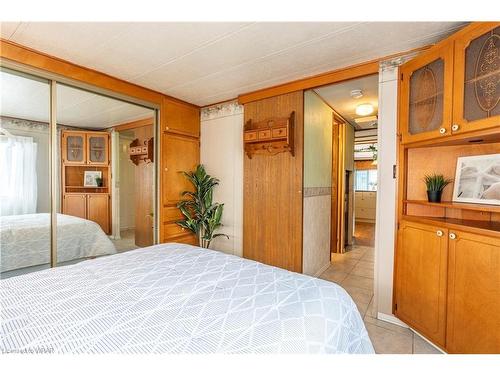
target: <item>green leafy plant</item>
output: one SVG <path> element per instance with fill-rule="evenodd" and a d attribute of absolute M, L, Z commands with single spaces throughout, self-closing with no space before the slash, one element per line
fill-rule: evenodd
<path fill-rule="evenodd" d="M 229 238 L 226 234 L 220 233 L 215 233 L 216 229 L 222 226 L 221 219 L 222 217 L 224 204 L 218 203 L 213 203 L 213 188 L 219 184 L 219 180 L 207 174 L 203 165 L 198 165 L 194 172 L 182 172 L 187 179 L 192 183 L 195 191 L 184 191 L 181 195 L 187 198 L 180 201 L 177 205 L 185 219 L 175 222 L 180 226 L 193 232 L 199 238 L 199 247 L 208 248 L 214 238 L 221 236 Z"/>
<path fill-rule="evenodd" d="M 450 184 L 453 180 L 451 179 L 444 178 L 444 176 L 439 174 L 434 174 L 430 175 L 425 175 L 424 180 L 426 184 L 427 188 L 427 191 L 443 191 L 446 186 Z"/>

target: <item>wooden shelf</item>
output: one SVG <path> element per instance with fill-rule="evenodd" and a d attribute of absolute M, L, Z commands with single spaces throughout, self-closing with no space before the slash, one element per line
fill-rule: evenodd
<path fill-rule="evenodd" d="M 470 203 L 452 202 L 448 201 L 439 203 L 429 202 L 425 200 L 404 200 L 404 204 L 413 204 L 429 206 L 445 208 L 459 209 L 477 211 L 484 211 L 500 213 L 500 206 L 480 204 Z"/>
<path fill-rule="evenodd" d="M 487 221 L 471 220 L 447 218 L 430 217 L 422 216 L 402 215 L 403 220 L 418 222 L 437 226 L 445 224 L 448 228 L 462 231 L 484 235 L 488 235 L 500 238 L 500 222 L 496 221 Z"/>

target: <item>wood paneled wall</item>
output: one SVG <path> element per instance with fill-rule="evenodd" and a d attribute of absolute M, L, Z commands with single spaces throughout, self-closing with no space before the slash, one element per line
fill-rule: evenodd
<path fill-rule="evenodd" d="M 245 104 L 244 111 L 245 122 L 249 120 L 256 122 L 265 120 L 272 117 L 287 117 L 295 110 L 295 157 L 288 152 L 273 155 L 254 155 L 251 160 L 245 154 L 244 159 L 244 212 L 243 257 L 297 272 L 302 272 L 302 215 L 303 157 L 303 90 L 290 93 Z"/>

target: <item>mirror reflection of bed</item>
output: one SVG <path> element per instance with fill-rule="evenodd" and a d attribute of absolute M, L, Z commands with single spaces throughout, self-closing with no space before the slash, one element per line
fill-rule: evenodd
<path fill-rule="evenodd" d="M 0 121 L 0 169 L 2 173 L 2 182 L 0 186 L 0 226 L 1 278 L 6 278 L 51 267 L 51 246 L 55 247 L 55 265 L 60 266 L 72 264 L 84 260 L 152 244 L 153 202 L 146 206 L 148 210 L 151 244 L 142 238 L 137 246 L 134 232 L 134 243 L 127 246 L 120 242 L 120 234 L 115 231 L 113 215 L 120 212 L 113 209 L 113 192 L 119 193 L 119 189 L 113 189 L 112 173 L 113 161 L 111 146 L 114 126 L 148 117 L 151 122 L 150 130 L 152 135 L 153 110 L 68 86 L 57 84 L 57 120 L 55 150 L 56 166 L 54 172 L 57 177 L 56 194 L 51 201 L 50 170 L 50 155 L 51 133 L 49 110 L 50 106 L 50 85 L 47 81 L 9 70 L 1 70 L 2 89 Z M 153 164 L 146 169 L 152 174 L 147 185 L 152 188 L 149 197 L 153 197 Z M 122 207 L 130 207 L 135 212 L 134 202 L 123 199 Z M 51 208 L 54 204 L 55 230 L 51 227 Z"/>

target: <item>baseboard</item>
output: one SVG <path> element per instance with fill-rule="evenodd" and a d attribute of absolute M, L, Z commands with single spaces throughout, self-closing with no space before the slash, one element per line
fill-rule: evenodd
<path fill-rule="evenodd" d="M 378 312 L 380 313 L 377 313 L 377 319 L 406 328 L 410 329 L 413 333 L 417 335 L 443 354 L 448 354 L 433 343 L 423 336 L 418 332 L 397 318 L 393 315 L 386 314 L 382 313 Z"/>
<path fill-rule="evenodd" d="M 383 313 L 378 312 L 377 315 L 377 319 L 400 326 L 406 328 L 411 328 L 393 315 L 391 315 Z"/>
<path fill-rule="evenodd" d="M 313 277 L 318 277 L 325 271 L 330 267 L 331 263 L 330 262 L 326 264 L 323 267 L 315 273 Z"/>
<path fill-rule="evenodd" d="M 123 231 L 127 230 L 131 230 L 135 229 L 135 226 L 130 226 L 132 227 L 122 227 L 120 228 L 120 232 Z"/>

